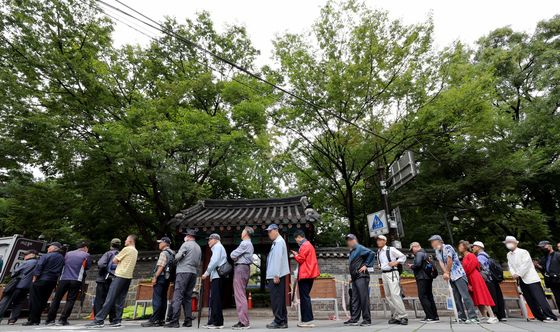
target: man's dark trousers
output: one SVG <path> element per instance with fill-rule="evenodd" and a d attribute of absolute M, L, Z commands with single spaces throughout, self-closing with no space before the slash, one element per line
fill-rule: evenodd
<path fill-rule="evenodd" d="M 439 319 L 436 306 L 433 295 L 432 289 L 433 279 L 429 279 L 418 279 L 416 280 L 418 292 L 419 299 L 421 303 L 426 319 Z"/>
<path fill-rule="evenodd" d="M 103 322 L 113 307 L 115 311 L 115 319 L 110 323 L 120 323 L 122 319 L 123 308 L 131 281 L 131 279 L 127 279 L 119 277 L 115 277 L 111 283 L 107 297 L 105 302 L 102 308 L 99 312 L 95 314 L 95 322 L 99 323 Z"/>
<path fill-rule="evenodd" d="M 313 321 L 314 319 L 311 300 L 310 293 L 313 285 L 314 279 L 300 279 L 298 282 L 299 293 L 300 297 L 301 319 L 304 323 Z"/>
<path fill-rule="evenodd" d="M 272 279 L 267 280 L 270 294 L 271 305 L 274 317 L 274 322 L 279 325 L 284 325 L 288 323 L 286 303 L 286 276 L 280 278 L 280 282 L 276 285 Z"/>
<path fill-rule="evenodd" d="M 503 296 L 499 282 L 491 280 L 486 282 L 487 286 L 495 305 L 492 309 L 496 317 L 500 320 L 506 318 L 505 311 L 505 305 Z"/>
<path fill-rule="evenodd" d="M 548 317 L 556 320 L 556 317 L 552 311 L 548 302 L 545 295 L 540 282 L 537 282 L 529 284 L 524 283 L 520 278 L 520 282 L 519 283 L 524 296 L 535 318 L 542 321 Z"/>
<path fill-rule="evenodd" d="M 551 283 L 549 286 L 549 287 L 552 292 L 553 293 L 557 308 L 560 308 L 560 283 Z"/>
<path fill-rule="evenodd" d="M 30 295 L 30 307 L 28 321 L 36 324 L 40 323 L 41 314 L 46 307 L 48 300 L 57 284 L 57 280 L 38 280 L 32 284 Z"/>
<path fill-rule="evenodd" d="M 209 304 L 210 310 L 208 322 L 208 325 L 220 326 L 224 326 L 224 321 L 222 307 L 222 278 L 216 278 L 211 281 L 210 302 Z"/>
<path fill-rule="evenodd" d="M 358 322 L 361 315 L 363 321 L 371 323 L 370 301 L 369 294 L 369 286 L 370 278 L 368 277 L 366 278 L 359 278 L 352 281 L 352 290 L 351 313 L 351 320 L 357 322 Z"/>
<path fill-rule="evenodd" d="M 108 278 L 101 282 L 97 282 L 94 303 L 94 314 L 100 312 L 107 297 L 110 288 L 111 282 L 113 278 Z M 115 318 L 115 307 L 113 306 L 109 312 L 109 322 L 113 322 Z"/>
<path fill-rule="evenodd" d="M 67 297 L 65 305 L 63 310 L 60 316 L 59 321 L 66 322 L 71 314 L 76 300 L 82 285 L 82 281 L 72 280 L 62 280 L 58 282 L 58 286 L 48 312 L 47 322 L 51 322 L 55 321 L 60 304 L 60 303 L 67 292 Z"/>
<path fill-rule="evenodd" d="M 167 309 L 167 294 L 170 282 L 166 279 L 164 275 L 161 275 L 157 278 L 156 283 L 153 287 L 152 305 L 153 309 L 153 314 L 149 321 L 154 323 L 163 322 L 165 321 L 165 316 Z"/>
<path fill-rule="evenodd" d="M 193 273 L 177 273 L 174 285 L 173 299 L 171 303 L 171 309 L 169 313 L 169 321 L 174 323 L 179 321 L 180 315 L 181 305 L 184 309 L 185 319 L 187 322 L 192 320 L 192 296 L 194 288 L 196 284 L 197 276 Z"/>

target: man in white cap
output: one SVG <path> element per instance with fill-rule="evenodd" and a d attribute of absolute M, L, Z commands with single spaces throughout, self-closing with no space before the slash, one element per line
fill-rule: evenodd
<path fill-rule="evenodd" d="M 286 277 L 289 273 L 288 253 L 285 241 L 279 233 L 279 227 L 275 224 L 270 224 L 266 230 L 272 243 L 271 249 L 267 257 L 266 274 L 267 284 L 269 288 L 270 294 L 271 305 L 274 316 L 274 321 L 266 326 L 269 329 L 284 329 L 288 328 L 288 322 L 285 291 L 286 289 Z"/>
<path fill-rule="evenodd" d="M 222 329 L 224 325 L 224 321 L 222 307 L 222 292 L 223 284 L 222 279 L 218 271 L 218 269 L 227 263 L 227 256 L 226 251 L 220 241 L 221 239 L 218 234 L 213 233 L 208 238 L 208 244 L 212 251 L 212 255 L 206 271 L 202 276 L 202 280 L 210 277 L 211 281 L 210 299 L 209 302 L 210 312 L 207 325 L 203 328 L 212 329 Z"/>
<path fill-rule="evenodd" d="M 472 245 L 472 252 L 476 255 L 481 267 L 481 273 L 485 280 L 488 289 L 491 295 L 493 300 L 496 305 L 492 308 L 495 315 L 501 321 L 506 321 L 505 310 L 505 305 L 503 296 L 500 285 L 503 280 L 503 270 L 499 264 L 486 253 L 484 244 L 480 241 L 475 241 Z"/>
<path fill-rule="evenodd" d="M 377 256 L 378 260 L 378 264 L 381 270 L 384 291 L 386 299 L 389 304 L 391 315 L 389 322 L 389 324 L 393 324 L 408 325 L 408 316 L 402 298 L 400 282 L 400 274 L 397 266 L 404 264 L 406 260 L 406 256 L 394 247 L 388 246 L 386 244 L 388 239 L 383 235 L 379 235 L 376 240 L 378 248 Z"/>
<path fill-rule="evenodd" d="M 544 293 L 543 289 L 541 285 L 541 281 L 535 268 L 531 257 L 528 251 L 517 247 L 519 242 L 514 236 L 506 236 L 504 243 L 509 251 L 507 255 L 509 269 L 513 279 L 517 280 L 525 298 L 535 318 L 547 323 L 555 322 L 557 318 L 552 311 Z"/>

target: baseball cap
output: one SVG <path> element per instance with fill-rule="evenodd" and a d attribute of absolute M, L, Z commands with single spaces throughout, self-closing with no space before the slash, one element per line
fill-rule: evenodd
<path fill-rule="evenodd" d="M 162 243 L 162 242 L 167 244 L 170 245 L 171 243 L 171 239 L 168 237 L 163 237 L 159 240 L 157 240 L 158 243 Z"/>
<path fill-rule="evenodd" d="M 266 229 L 266 231 L 278 230 L 277 229 L 279 228 L 278 225 L 274 224 L 270 224 Z"/>
<path fill-rule="evenodd" d="M 549 241 L 545 240 L 541 241 L 540 241 L 537 246 L 542 248 L 543 247 L 547 246 L 545 245 L 550 245 L 551 243 Z"/>
<path fill-rule="evenodd" d="M 197 232 L 195 229 L 187 229 L 184 234 L 184 235 L 193 236 L 193 237 L 196 236 Z"/>
<path fill-rule="evenodd" d="M 379 240 L 383 240 L 387 241 L 387 237 L 383 235 L 378 235 L 377 238 Z"/>
<path fill-rule="evenodd" d="M 63 248 L 62 247 L 62 244 L 59 242 L 52 242 L 47 245 L 49 246 L 53 246 L 58 248 L 59 249 Z"/>
<path fill-rule="evenodd" d="M 506 236 L 505 241 L 504 239 L 503 243 L 513 242 L 515 243 L 519 243 L 519 242 L 514 236 Z"/>
<path fill-rule="evenodd" d="M 477 246 L 483 249 L 485 248 L 484 244 L 480 241 L 476 241 L 472 243 L 472 246 Z"/>
<path fill-rule="evenodd" d="M 37 255 L 39 254 L 37 250 L 31 249 L 30 250 L 24 251 L 23 253 L 24 257 L 26 255 L 32 254 Z"/>
<path fill-rule="evenodd" d="M 121 245 L 121 240 L 118 238 L 113 238 L 110 243 L 112 244 L 110 245 Z"/>
<path fill-rule="evenodd" d="M 357 240 L 357 237 L 353 234 L 347 234 L 346 236 L 346 240 Z"/>
<path fill-rule="evenodd" d="M 211 234 L 207 239 L 209 240 L 210 239 L 214 239 L 220 241 L 221 239 L 220 235 L 219 235 L 215 233 Z"/>
<path fill-rule="evenodd" d="M 442 237 L 439 235 L 433 235 L 427 240 L 430 241 L 443 241 Z"/>
<path fill-rule="evenodd" d="M 420 246 L 419 242 L 414 242 L 410 243 L 409 249 L 412 250 L 413 246 L 414 247 Z"/>

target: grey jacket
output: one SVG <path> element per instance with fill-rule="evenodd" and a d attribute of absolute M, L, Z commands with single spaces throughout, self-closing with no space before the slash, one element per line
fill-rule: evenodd
<path fill-rule="evenodd" d="M 198 274 L 198 269 L 200 265 L 202 255 L 200 246 L 194 241 L 185 241 L 181 246 L 175 256 L 177 261 L 176 268 L 176 273 L 191 273 Z"/>

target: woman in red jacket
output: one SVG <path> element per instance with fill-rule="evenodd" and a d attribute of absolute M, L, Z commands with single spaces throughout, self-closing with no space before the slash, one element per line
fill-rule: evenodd
<path fill-rule="evenodd" d="M 310 294 L 315 277 L 316 279 L 320 274 L 315 249 L 311 243 L 305 238 L 305 233 L 298 229 L 293 236 L 300 247 L 298 252 L 292 250 L 292 254 L 299 265 L 298 274 L 298 286 L 300 298 L 300 305 L 302 322 L 298 324 L 298 327 L 314 327 L 313 320 L 313 315 Z"/>
<path fill-rule="evenodd" d="M 478 307 L 483 317 L 488 317 L 487 323 L 491 324 L 499 322 L 498 320 L 494 315 L 491 307 L 495 305 L 487 286 L 480 272 L 481 268 L 478 260 L 474 254 L 470 252 L 470 244 L 466 241 L 460 241 L 458 247 L 458 251 L 463 256 L 462 263 L 464 269 L 467 275 L 468 280 L 469 292 L 475 305 Z"/>

